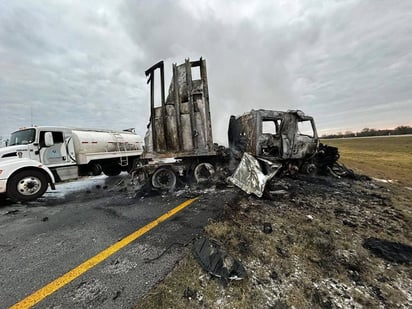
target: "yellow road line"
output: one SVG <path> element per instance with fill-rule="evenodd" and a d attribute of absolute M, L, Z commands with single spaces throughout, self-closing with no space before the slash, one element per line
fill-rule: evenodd
<path fill-rule="evenodd" d="M 169 211 L 150 223 L 122 239 L 118 242 L 107 248 L 88 260 L 38 290 L 25 298 L 11 307 L 9 309 L 25 308 L 29 308 L 38 303 L 48 296 L 55 292 L 98 264 L 112 255 L 161 223 L 185 208 L 195 201 L 198 198 L 194 198 L 186 201 L 173 209 Z"/>

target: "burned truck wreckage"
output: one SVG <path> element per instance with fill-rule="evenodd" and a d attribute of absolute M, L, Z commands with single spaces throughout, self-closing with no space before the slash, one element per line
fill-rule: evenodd
<path fill-rule="evenodd" d="M 167 97 L 165 96 L 164 65 L 163 60 L 145 71 L 150 87 L 150 99 L 151 113 L 145 140 L 145 150 L 132 172 L 133 179 L 141 184 L 149 182 L 154 189 L 170 190 L 179 184 L 210 182 L 219 178 L 234 184 L 244 191 L 261 197 L 267 181 L 284 173 L 329 174 L 337 176 L 333 169 L 339 157 L 337 148 L 320 144 L 313 118 L 298 110 L 281 111 L 267 110 L 253 110 L 238 117 L 230 116 L 228 131 L 228 148 L 213 143 L 206 65 L 206 61 L 201 58 L 197 61 L 186 60 L 182 65 L 173 64 L 173 74 Z M 155 101 L 155 75 L 160 72 L 160 103 Z M 200 75 L 199 79 L 192 78 Z"/>

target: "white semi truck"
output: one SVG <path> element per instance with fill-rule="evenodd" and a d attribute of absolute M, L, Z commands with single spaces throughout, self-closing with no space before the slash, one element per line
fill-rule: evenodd
<path fill-rule="evenodd" d="M 130 171 L 139 159 L 143 151 L 143 142 L 139 135 L 126 131 L 119 131 L 76 129 L 61 127 L 51 127 L 40 126 L 36 127 L 24 128 L 11 134 L 7 147 L 0 148 L 0 194 L 5 194 L 13 200 L 24 201 L 30 201 L 42 196 L 49 186 L 55 190 L 55 183 L 88 175 L 98 175 L 103 173 L 109 176 L 116 176 L 122 171 Z"/>

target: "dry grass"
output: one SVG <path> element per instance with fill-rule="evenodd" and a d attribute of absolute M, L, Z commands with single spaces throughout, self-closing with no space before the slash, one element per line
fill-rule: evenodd
<path fill-rule="evenodd" d="M 343 192 L 344 198 L 332 199 L 340 187 L 335 187 L 332 195 L 323 195 L 324 187 L 314 192 L 313 187 L 284 201 L 273 201 L 251 198 L 243 198 L 231 204 L 226 205 L 225 215 L 222 221 L 212 222 L 204 229 L 208 237 L 217 240 L 229 252 L 244 264 L 249 276 L 242 281 L 231 282 L 225 287 L 218 279 L 210 277 L 197 263 L 190 252 L 176 267 L 174 271 L 147 296 L 140 302 L 137 308 L 273 308 L 333 308 L 338 304 L 344 307 L 356 306 L 375 307 L 400 307 L 408 301 L 405 292 L 410 286 L 410 282 L 404 280 L 410 275 L 408 266 L 400 265 L 387 266 L 384 260 L 375 257 L 362 247 L 363 240 L 368 237 L 375 237 L 408 243 L 412 221 L 391 206 L 384 206 L 388 201 L 385 196 L 373 196 L 376 192 L 355 182 L 352 187 Z M 269 234 L 263 233 L 263 225 L 266 221 L 272 224 L 273 232 Z M 187 289 L 195 291 L 194 296 L 189 299 L 184 296 Z M 405 282 L 406 288 L 400 288 L 397 282 Z M 302 188 L 309 184 L 305 182 L 296 184 Z M 352 189 L 356 197 L 350 196 Z M 349 221 L 353 226 L 343 223 Z"/>
<path fill-rule="evenodd" d="M 396 136 L 391 137 L 364 138 L 342 139 L 330 139 L 322 140 L 323 143 L 333 146 L 338 147 L 341 155 L 340 161 L 351 168 L 357 171 L 375 178 L 395 180 L 404 185 L 410 185 L 412 188 L 412 136 Z"/>
<path fill-rule="evenodd" d="M 394 185 L 322 178 L 277 179 L 277 185 L 288 186 L 289 195 L 273 201 L 240 195 L 238 200 L 226 205 L 224 217 L 219 222 L 211 222 L 205 229 L 205 235 L 221 243 L 227 251 L 240 260 L 246 268 L 249 277 L 241 281 L 231 282 L 225 287 L 218 279 L 212 278 L 202 270 L 190 252 L 176 267 L 174 271 L 138 304 L 137 308 L 333 308 L 337 307 L 396 308 L 408 308 L 412 303 L 411 266 L 391 264 L 373 255 L 362 247 L 363 239 L 374 237 L 411 244 L 412 234 L 412 214 L 411 210 L 412 191 L 407 188 L 412 170 L 411 153 L 411 137 L 396 138 L 339 140 L 323 141 L 339 148 L 342 160 L 348 167 L 377 178 L 394 179 L 400 182 Z M 263 225 L 266 221 L 272 225 L 273 233 L 263 234 Z M 190 299 L 184 296 L 188 288 L 195 292 Z"/>

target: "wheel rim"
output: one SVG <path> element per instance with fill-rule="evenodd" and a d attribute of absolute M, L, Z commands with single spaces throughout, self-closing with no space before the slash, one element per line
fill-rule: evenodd
<path fill-rule="evenodd" d="M 195 179 L 197 183 L 203 183 L 209 181 L 213 176 L 215 172 L 215 170 L 212 164 L 204 162 L 197 165 L 194 171 L 194 173 Z"/>
<path fill-rule="evenodd" d="M 147 175 L 143 169 L 139 168 L 140 169 L 135 170 L 131 173 L 132 177 L 132 184 L 141 185 L 145 184 L 148 178 Z"/>
<path fill-rule="evenodd" d="M 167 168 L 160 168 L 153 174 L 152 179 L 152 183 L 153 187 L 161 189 L 172 189 L 175 187 L 176 181 L 176 177 L 173 171 Z"/>
<path fill-rule="evenodd" d="M 24 178 L 23 178 L 18 182 L 17 187 L 17 191 L 21 194 L 27 196 L 33 195 L 37 193 L 41 190 L 42 184 L 40 179 L 34 176 L 28 176 Z"/>

